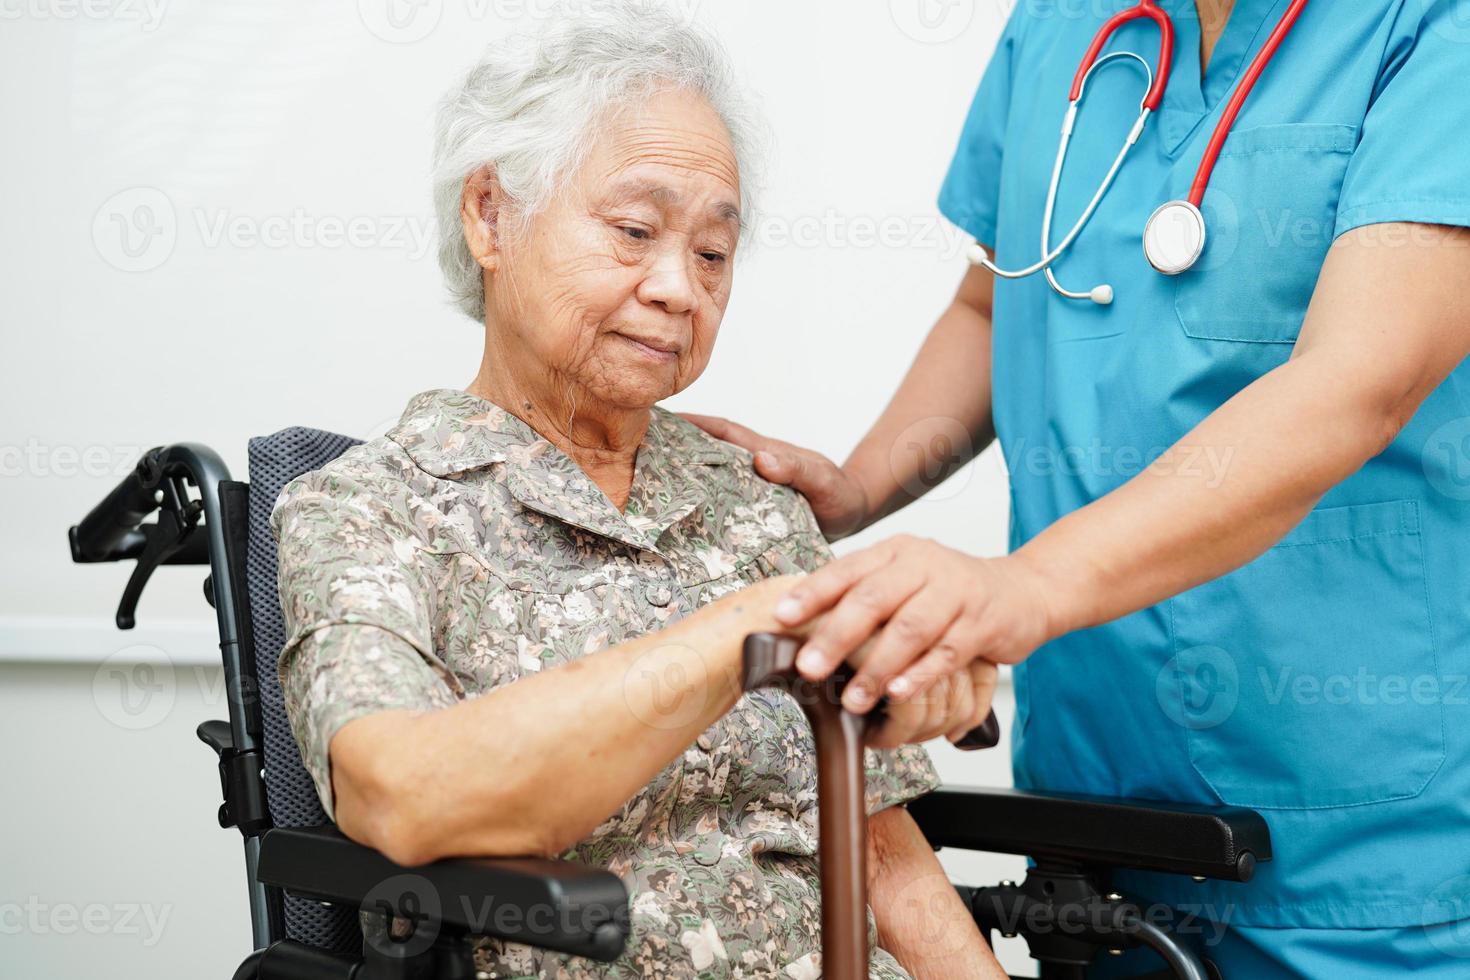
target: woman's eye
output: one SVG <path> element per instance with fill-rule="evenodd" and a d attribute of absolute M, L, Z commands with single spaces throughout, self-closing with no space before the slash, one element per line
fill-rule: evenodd
<path fill-rule="evenodd" d="M 621 231 L 628 237 L 640 241 L 649 239 L 650 235 L 647 229 L 634 226 L 622 226 Z"/>
<path fill-rule="evenodd" d="M 723 253 L 711 251 L 705 251 L 700 253 L 700 257 L 706 261 L 712 263 L 721 263 L 725 261 L 726 257 Z"/>

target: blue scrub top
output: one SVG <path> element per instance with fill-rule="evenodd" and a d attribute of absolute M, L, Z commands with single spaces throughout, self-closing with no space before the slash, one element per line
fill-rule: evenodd
<path fill-rule="evenodd" d="M 1118 882 L 1145 899 L 1190 906 L 1235 925 L 1347 928 L 1406 926 L 1470 918 L 1470 370 L 1464 363 L 1428 399 L 1392 446 L 1335 489 L 1281 543 L 1243 569 L 1127 618 L 1051 642 L 1016 671 L 1015 778 L 1023 787 L 1255 807 L 1270 824 L 1276 858 L 1245 885 L 1130 872 Z M 1195 270 L 1170 279 L 1149 268 L 1140 243 L 1146 219 L 1159 203 L 1185 197 L 1206 143 L 1237 80 L 1283 13 L 1288 0 L 1239 0 L 1201 83 L 1198 20 L 1193 0 L 1162 0 L 1177 26 L 1176 67 L 1162 106 L 1074 250 L 1056 265 L 1060 282 L 1076 291 L 1111 282 L 1117 298 L 1110 308 L 1057 297 L 1040 276 L 995 286 L 993 353 L 994 417 L 1010 475 L 1012 548 L 1128 480 L 1230 397 L 1289 357 L 1330 243 L 1348 230 L 1393 221 L 1470 226 L 1470 3 L 1441 0 L 1361 0 L 1311 3 L 1244 107 L 1203 202 L 1211 237 Z M 939 200 L 944 213 L 1015 269 L 1038 259 L 1043 205 L 1071 77 L 1105 14 L 1128 4 L 1020 1 L 981 83 Z M 1138 113 L 1143 73 L 1123 60 L 1098 72 L 1083 108 L 1058 203 L 1055 236 L 1060 237 L 1085 206 Z M 1110 45 L 1156 58 L 1158 31 L 1148 20 L 1126 26 Z M 1200 452 L 1186 464 L 1220 481 L 1229 480 L 1229 459 Z M 1376 246 L 1403 246 L 1405 238 L 1380 227 Z"/>

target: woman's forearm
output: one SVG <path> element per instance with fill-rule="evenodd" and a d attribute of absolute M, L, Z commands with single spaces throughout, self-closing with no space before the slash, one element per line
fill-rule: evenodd
<path fill-rule="evenodd" d="M 555 855 L 584 838 L 734 705 L 741 695 L 740 652 L 746 634 L 777 628 L 769 610 L 790 581 L 779 578 L 765 581 L 698 611 L 668 628 L 500 688 L 447 709 L 421 714 L 393 710 L 361 718 L 342 727 L 330 744 L 338 823 L 349 836 L 375 847 L 404 864 L 418 864 L 444 856 Z"/>
<path fill-rule="evenodd" d="M 864 527 L 892 513 L 927 492 L 981 452 L 994 438 L 991 410 L 990 355 L 992 276 L 981 268 L 968 273 L 954 299 L 934 325 L 901 384 L 878 420 L 842 466 L 861 486 L 869 504 Z"/>
<path fill-rule="evenodd" d="M 879 934 L 879 943 L 917 980 L 956 980 L 1006 977 L 917 824 L 904 807 L 893 807 L 876 813 L 869 821 L 869 896 Z"/>

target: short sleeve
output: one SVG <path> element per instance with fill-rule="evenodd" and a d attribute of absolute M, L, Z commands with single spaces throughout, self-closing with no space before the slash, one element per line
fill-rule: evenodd
<path fill-rule="evenodd" d="M 865 750 L 866 788 L 866 809 L 869 816 L 891 807 L 907 803 L 938 788 L 941 781 L 926 749 L 921 745 L 906 745 L 895 749 Z"/>
<path fill-rule="evenodd" d="M 1464 96 L 1466 75 L 1470 68 L 1470 28 L 1464 21 L 1464 4 L 1455 0 L 1405 0 L 1386 52 L 1372 104 L 1364 119 L 1358 145 L 1349 163 L 1339 201 L 1334 237 L 1363 226 L 1391 221 L 1470 226 L 1470 181 L 1466 180 L 1467 136 L 1470 131 L 1470 100 Z"/>
<path fill-rule="evenodd" d="M 323 470 L 299 478 L 284 489 L 272 513 L 272 529 L 279 543 L 279 587 L 287 638 L 278 663 L 287 714 L 303 758 L 328 816 L 335 819 L 328 749 L 333 736 L 350 721 L 389 709 L 430 710 L 452 706 L 464 693 L 458 682 L 434 653 L 429 562 L 415 527 L 408 495 L 384 481 L 350 477 Z"/>
<path fill-rule="evenodd" d="M 938 206 L 947 219 L 987 246 L 995 246 L 1000 194 L 1000 181 L 1005 132 L 1008 123 L 1018 36 L 1024 19 L 1025 4 L 1017 4 L 1000 38 L 965 119 L 957 148 L 939 194 Z"/>

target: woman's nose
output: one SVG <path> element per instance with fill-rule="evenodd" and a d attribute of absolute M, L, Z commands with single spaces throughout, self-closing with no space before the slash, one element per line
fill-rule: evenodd
<path fill-rule="evenodd" d="M 687 256 L 673 250 L 664 250 L 658 255 L 638 289 L 638 298 L 644 303 L 661 306 L 669 313 L 680 314 L 692 311 L 696 305 L 696 295 Z"/>

